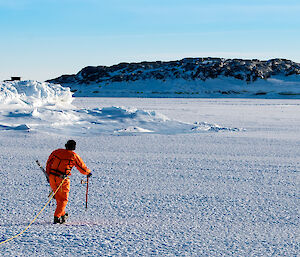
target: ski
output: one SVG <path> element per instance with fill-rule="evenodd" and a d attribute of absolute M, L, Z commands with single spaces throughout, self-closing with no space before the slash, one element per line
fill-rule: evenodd
<path fill-rule="evenodd" d="M 51 188 L 48 174 L 47 174 L 45 169 L 44 168 L 37 159 L 36 162 L 39 167 L 43 172 L 46 178 L 48 183 L 49 183 L 50 188 L 50 192 L 48 196 L 48 197 L 52 197 L 51 196 L 53 192 L 52 188 Z"/>
<path fill-rule="evenodd" d="M 42 166 L 38 160 L 36 160 L 37 165 L 38 165 L 43 172 L 46 178 L 48 183 L 51 183 L 49 181 L 49 177 L 47 173 L 46 172 L 46 171 L 43 166 Z"/>

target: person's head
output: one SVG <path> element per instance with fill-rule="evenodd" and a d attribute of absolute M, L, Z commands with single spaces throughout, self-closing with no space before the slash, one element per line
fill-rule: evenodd
<path fill-rule="evenodd" d="M 66 144 L 65 143 L 65 148 L 68 150 L 75 150 L 76 148 L 76 142 L 73 140 L 68 140 Z"/>

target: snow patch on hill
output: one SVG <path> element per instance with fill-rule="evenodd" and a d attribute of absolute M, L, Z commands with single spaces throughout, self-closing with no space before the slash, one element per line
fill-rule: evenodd
<path fill-rule="evenodd" d="M 147 80 L 122 82 L 113 82 L 108 84 L 102 83 L 90 83 L 89 85 L 73 83 L 75 84 L 68 84 L 74 93 L 74 96 L 84 97 L 88 96 L 101 97 L 150 97 L 161 98 L 165 97 L 170 98 L 217 98 L 221 97 L 240 98 L 277 98 L 296 99 L 300 98 L 300 75 L 293 75 L 288 77 L 282 76 L 274 76 L 273 78 L 265 79 L 259 79 L 254 83 L 249 84 L 248 82 L 228 77 L 220 77 L 213 79 L 208 79 L 205 81 L 199 80 L 197 81 L 180 79 L 168 79 L 164 81 L 152 79 Z"/>
<path fill-rule="evenodd" d="M 130 107 L 118 106 L 103 107 L 90 109 L 86 108 L 79 109 L 72 104 L 72 94 L 69 88 L 64 88 L 58 85 L 33 81 L 23 81 L 21 82 L 5 82 L 1 83 L 0 100 L 0 130 L 4 130 L 43 131 L 52 133 L 82 135 L 82 134 L 89 135 L 104 133 L 120 134 L 127 133 L 157 133 L 164 134 L 193 133 L 209 131 L 238 131 L 241 129 L 233 128 L 227 128 L 214 124 L 210 124 L 203 122 L 198 122 L 194 124 L 171 119 L 160 113 L 150 110 L 143 110 Z"/>

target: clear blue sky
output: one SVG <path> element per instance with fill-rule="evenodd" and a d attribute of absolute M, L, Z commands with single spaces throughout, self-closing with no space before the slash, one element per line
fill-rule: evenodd
<path fill-rule="evenodd" d="M 111 65 L 123 62 L 133 62 L 159 60 L 175 60 L 187 57 L 205 57 L 209 56 L 229 58 L 254 58 L 258 59 L 287 58 L 300 63 L 300 0 L 163 0 L 0 0 L 0 81 L 18 75 L 25 79 L 47 80 L 61 75 L 77 73 L 84 66 Z"/>

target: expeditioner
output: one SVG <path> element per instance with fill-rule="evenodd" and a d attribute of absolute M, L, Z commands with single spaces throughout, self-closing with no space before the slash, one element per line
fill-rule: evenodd
<path fill-rule="evenodd" d="M 49 177 L 50 185 L 54 193 L 63 181 L 63 183 L 58 191 L 55 196 L 56 202 L 56 209 L 54 215 L 54 224 L 61 224 L 65 223 L 68 217 L 68 213 L 65 212 L 65 209 L 68 202 L 68 198 L 70 189 L 70 181 L 69 176 L 71 175 L 71 171 L 74 166 L 84 175 L 91 176 L 91 171 L 87 167 L 79 155 L 74 152 L 76 148 L 76 142 L 73 140 L 68 140 L 65 145 L 65 149 L 58 149 L 53 151 L 50 155 L 47 161 L 46 167 L 46 171 Z"/>

